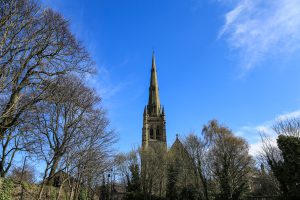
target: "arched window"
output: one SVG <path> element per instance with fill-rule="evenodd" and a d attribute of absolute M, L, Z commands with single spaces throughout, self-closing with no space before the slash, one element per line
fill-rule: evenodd
<path fill-rule="evenodd" d="M 161 135 L 160 134 L 159 127 L 157 127 L 156 132 L 156 139 L 161 140 Z"/>
<path fill-rule="evenodd" d="M 150 128 L 150 139 L 154 139 L 154 135 L 153 130 L 154 129 Z"/>

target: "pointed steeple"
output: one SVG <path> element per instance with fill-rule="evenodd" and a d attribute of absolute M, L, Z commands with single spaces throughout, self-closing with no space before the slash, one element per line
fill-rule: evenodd
<path fill-rule="evenodd" d="M 154 53 L 153 51 L 152 57 L 152 61 L 151 74 L 149 92 L 148 109 L 149 113 L 155 115 L 161 114 L 160 113 L 160 105 L 159 92 L 158 85 L 156 68 L 155 57 Z"/>
<path fill-rule="evenodd" d="M 146 116 L 148 114 L 147 111 L 147 106 L 145 106 L 143 115 Z"/>
<path fill-rule="evenodd" d="M 154 53 L 153 51 L 152 60 L 151 73 L 149 91 L 149 96 L 148 103 L 144 110 L 143 117 L 142 140 L 142 148 L 146 148 L 151 145 L 157 143 L 162 144 L 167 150 L 166 131 L 166 118 L 163 106 L 160 105 L 159 92 L 158 86 L 156 66 Z"/>

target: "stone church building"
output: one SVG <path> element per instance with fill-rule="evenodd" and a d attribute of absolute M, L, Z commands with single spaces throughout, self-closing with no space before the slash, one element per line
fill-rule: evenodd
<path fill-rule="evenodd" d="M 155 56 L 153 52 L 152 59 L 152 63 L 150 80 L 149 93 L 148 104 L 144 107 L 143 117 L 142 140 L 142 148 L 146 148 L 154 144 L 161 144 L 167 148 L 167 144 L 166 121 L 166 117 L 164 107 L 160 104 L 159 91 L 157 73 L 156 67 Z M 181 143 L 179 139 L 177 133 L 175 142 L 172 146 L 178 143 Z"/>
<path fill-rule="evenodd" d="M 158 82 L 156 66 L 154 52 L 152 58 L 152 63 L 150 80 L 148 104 L 145 106 L 143 116 L 142 141 L 142 149 L 144 153 L 141 157 L 142 166 L 141 173 L 143 181 L 143 186 L 149 195 L 154 195 L 162 197 L 167 195 L 167 179 L 174 176 L 174 174 L 170 174 L 170 170 L 176 171 L 177 189 L 187 187 L 194 181 L 192 177 L 193 175 L 188 173 L 195 170 L 188 168 L 194 165 L 190 162 L 192 162 L 184 146 L 179 139 L 177 134 L 176 139 L 169 150 L 167 144 L 166 115 L 163 107 L 160 103 Z"/>

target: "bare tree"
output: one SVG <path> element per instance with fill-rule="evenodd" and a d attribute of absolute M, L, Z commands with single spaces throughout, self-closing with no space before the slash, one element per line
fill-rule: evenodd
<path fill-rule="evenodd" d="M 209 149 L 207 143 L 201 138 L 195 134 L 191 132 L 185 139 L 185 140 L 184 144 L 185 148 L 189 154 L 190 158 L 192 161 L 195 176 L 196 176 L 195 180 L 195 184 L 196 188 L 198 188 L 204 197 L 204 199 L 208 200 L 209 198 L 209 194 L 208 183 L 210 179 L 210 175 L 211 176 L 208 164 L 209 162 L 208 151 Z"/>
<path fill-rule="evenodd" d="M 277 181 L 273 184 L 275 189 L 278 183 L 282 196 L 286 199 L 296 199 L 300 197 L 299 187 L 300 179 L 299 172 L 300 160 L 299 156 L 300 142 L 300 118 L 288 118 L 277 121 L 273 126 L 273 130 L 278 137 L 276 139 L 264 133 L 262 135 L 262 140 L 263 144 L 261 156 L 261 160 L 269 167 L 269 174 L 276 177 Z"/>
<path fill-rule="evenodd" d="M 281 150 L 278 148 L 276 140 L 279 135 L 291 136 L 293 137 L 300 138 L 300 119 L 298 118 L 289 118 L 285 119 L 276 121 L 271 129 L 274 131 L 275 135 L 269 135 L 265 132 L 261 132 L 262 147 L 261 152 L 259 156 L 261 163 L 263 163 L 269 173 L 272 173 L 272 169 L 271 169 L 273 164 L 275 165 L 280 162 L 283 162 L 283 158 Z"/>
<path fill-rule="evenodd" d="M 37 152 L 40 158 L 45 161 L 47 167 L 45 171 L 44 179 L 47 179 L 48 184 L 51 184 L 52 178 L 57 171 L 57 168 L 63 156 L 71 149 L 85 142 L 87 136 L 84 131 L 84 128 L 87 128 L 87 121 L 88 113 L 93 112 L 93 107 L 99 102 L 99 98 L 95 95 L 93 91 L 85 86 L 80 79 L 73 76 L 66 77 L 61 77 L 57 79 L 55 83 L 51 84 L 48 88 L 49 98 L 39 103 L 39 104 L 33 126 L 34 128 L 36 139 L 38 142 L 36 145 Z"/>
<path fill-rule="evenodd" d="M 78 41 L 74 37 L 70 32 L 67 21 L 59 14 L 49 9 L 45 9 L 34 0 L 10 0 L 10 1 L 0 1 L 0 89 L 0 138 L 2 140 L 8 129 L 16 125 L 24 112 L 31 109 L 33 105 L 45 98 L 44 93 L 46 89 L 54 78 L 59 75 L 72 72 L 90 72 L 92 64 L 89 55 Z"/>
<path fill-rule="evenodd" d="M 64 74 L 71 73 L 91 72 L 93 64 L 87 52 L 69 31 L 69 27 L 67 21 L 59 14 L 49 9 L 44 8 L 34 0 L 5 0 L 0 2 L 0 139 L 2 144 L 0 166 L 0 176 L 5 176 L 9 169 L 16 153 L 24 149 L 28 145 L 24 143 L 24 138 L 30 138 L 29 131 L 20 131 L 20 127 L 24 125 L 24 121 L 30 119 L 31 113 L 35 112 L 35 108 L 36 104 L 47 98 L 46 91 L 56 77 Z"/>
<path fill-rule="evenodd" d="M 14 127 L 7 130 L 7 134 L 2 138 L 0 145 L 1 149 L 0 154 L 0 176 L 4 178 L 9 171 L 13 163 L 15 157 L 17 153 L 21 151 L 26 152 L 32 151 L 31 150 L 32 144 L 34 143 L 33 139 L 32 134 L 28 133 L 28 131 L 24 125 L 19 125 L 16 127 Z"/>
<path fill-rule="evenodd" d="M 117 174 L 120 178 L 120 179 L 123 184 L 124 185 L 130 185 L 132 181 L 133 183 L 132 177 L 134 176 L 132 173 L 133 170 L 130 168 L 135 167 L 139 168 L 138 169 L 138 176 L 140 176 L 140 165 L 141 167 L 140 159 L 138 154 L 139 154 L 138 150 L 131 150 L 131 151 L 125 154 L 126 153 L 120 153 L 115 156 L 114 160 L 114 164 L 117 170 Z"/>
<path fill-rule="evenodd" d="M 140 199 L 143 197 L 141 183 L 141 164 L 140 162 L 139 151 L 134 149 L 129 152 L 125 154 L 126 153 L 120 153 L 115 156 L 114 163 L 117 174 L 119 181 L 120 186 L 125 188 L 126 189 L 126 193 L 123 198 L 124 199 Z"/>
<path fill-rule="evenodd" d="M 88 195 L 92 196 L 96 193 L 94 189 L 101 183 L 103 173 L 107 171 L 112 168 L 113 164 L 111 161 L 113 157 L 113 151 L 112 146 L 117 140 L 115 133 L 112 131 L 108 130 L 108 122 L 102 110 L 96 110 L 88 115 L 85 121 L 85 128 L 81 131 L 85 136 L 83 141 L 69 152 L 73 154 L 70 160 L 72 162 L 73 170 L 69 172 L 76 179 L 71 186 L 71 191 L 73 191 L 75 199 L 78 197 L 82 185 L 88 189 Z"/>
<path fill-rule="evenodd" d="M 167 150 L 164 144 L 158 143 L 154 143 L 150 145 L 148 146 L 150 147 L 140 149 L 141 165 L 141 173 L 142 187 L 144 195 L 144 198 L 149 199 L 151 199 L 153 195 L 161 197 L 165 196 L 166 188 L 165 189 L 166 179 L 167 156 Z"/>
<path fill-rule="evenodd" d="M 286 136 L 291 136 L 296 138 L 300 138 L 300 118 L 286 118 L 288 119 L 279 120 L 275 122 L 272 128 L 275 134 L 275 136 L 272 136 L 267 134 L 263 132 L 261 134 L 262 143 L 263 143 L 262 147 L 262 151 L 260 155 L 260 159 L 266 167 L 270 167 L 270 163 L 277 163 L 283 160 L 282 153 L 278 147 L 276 141 L 276 136 L 283 135 Z"/>
<path fill-rule="evenodd" d="M 78 78 L 73 76 L 65 76 L 57 79 L 56 82 L 49 86 L 47 92 L 51 93 L 48 98 L 39 104 L 38 111 L 33 125 L 35 132 L 36 139 L 38 142 L 35 147 L 38 157 L 46 163 L 46 166 L 43 179 L 39 193 L 39 198 L 42 198 L 44 183 L 52 185 L 55 179 L 62 174 L 67 174 L 60 177 L 60 190 L 65 183 L 68 183 L 70 190 L 70 198 L 78 199 L 79 192 L 82 187 L 89 188 L 88 192 L 89 196 L 95 192 L 91 189 L 101 180 L 101 175 L 109 165 L 109 161 L 111 157 L 112 151 L 111 145 L 116 142 L 116 136 L 114 132 L 108 129 L 109 123 L 103 110 L 100 103 L 100 98 Z M 57 198 L 61 195 L 59 191 Z"/>
<path fill-rule="evenodd" d="M 28 164 L 25 164 L 25 166 L 16 166 L 11 170 L 10 175 L 9 177 L 16 181 L 20 182 L 24 181 L 31 184 L 35 183 L 36 179 L 35 178 L 35 172 L 34 167 Z"/>
<path fill-rule="evenodd" d="M 114 160 L 114 164 L 117 170 L 117 174 L 120 180 L 123 185 L 127 185 L 130 175 L 129 163 L 128 154 L 123 153 L 119 153 L 115 156 Z"/>
<path fill-rule="evenodd" d="M 300 118 L 287 118 L 289 119 L 281 120 L 277 121 L 273 126 L 273 129 L 277 135 L 294 136 L 292 137 L 300 138 Z"/>
<path fill-rule="evenodd" d="M 59 177 L 59 192 L 57 195 L 57 199 L 59 198 L 60 192 L 64 186 L 64 189 L 68 188 L 69 194 L 68 192 L 69 199 L 78 199 L 81 191 L 83 190 L 87 191 L 87 195 L 92 199 L 97 193 L 95 190 L 100 184 L 103 173 L 111 169 L 112 165 L 109 159 L 112 156 L 104 154 L 103 149 L 98 149 L 94 147 L 90 147 L 90 148 L 83 150 L 72 155 L 68 157 L 71 153 L 66 154 L 62 160 L 60 168 L 62 173 L 58 173 L 55 175 Z"/>
<path fill-rule="evenodd" d="M 221 192 L 216 194 L 223 199 L 238 199 L 247 191 L 249 178 L 254 165 L 254 162 L 248 152 L 249 148 L 247 143 L 244 139 L 237 137 L 232 134 L 231 130 L 224 126 L 220 125 L 216 120 L 213 120 L 208 123 L 209 124 L 204 126 L 203 131 L 205 137 L 209 139 L 210 143 L 209 155 L 210 159 L 210 167 L 212 174 L 216 181 L 218 188 Z"/>

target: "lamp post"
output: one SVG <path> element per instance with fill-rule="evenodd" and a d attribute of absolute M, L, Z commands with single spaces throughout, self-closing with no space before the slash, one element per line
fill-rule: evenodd
<path fill-rule="evenodd" d="M 113 169 L 111 169 L 111 200 L 113 200 L 113 191 L 114 193 L 113 188 Z"/>
<path fill-rule="evenodd" d="M 108 173 L 107 177 L 108 175 L 108 185 L 107 183 L 108 189 L 108 199 L 110 200 L 110 195 L 111 197 L 110 192 L 110 187 L 109 189 L 110 185 L 110 173 Z"/>

